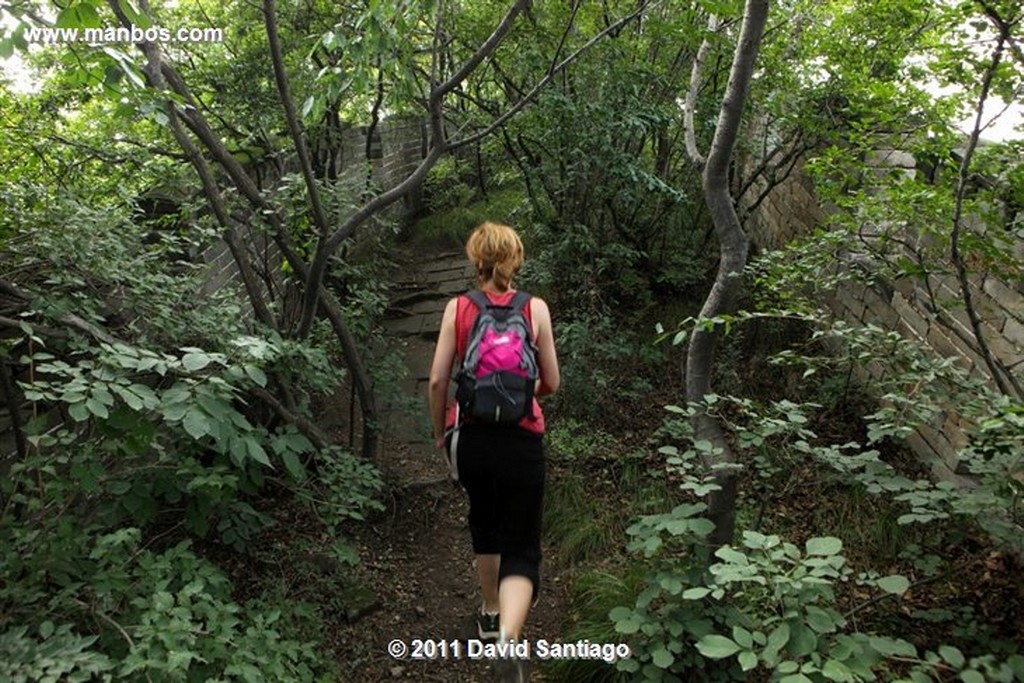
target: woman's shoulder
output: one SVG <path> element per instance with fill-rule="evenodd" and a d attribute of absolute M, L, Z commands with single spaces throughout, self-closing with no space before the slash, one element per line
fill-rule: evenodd
<path fill-rule="evenodd" d="M 536 311 L 541 310 L 546 311 L 550 310 L 547 303 L 542 297 L 531 295 L 530 302 L 531 308 Z"/>

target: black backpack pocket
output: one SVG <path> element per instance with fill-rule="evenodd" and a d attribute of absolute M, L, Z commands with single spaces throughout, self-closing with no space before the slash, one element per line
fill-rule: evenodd
<path fill-rule="evenodd" d="M 467 378 L 460 380 L 457 396 L 461 393 L 472 400 L 466 411 L 477 421 L 495 424 L 514 424 L 531 413 L 534 389 L 534 382 L 527 377 L 511 372 L 496 372 L 477 379 Z M 463 392 L 463 386 L 471 382 L 473 386 L 467 386 L 467 390 Z"/>

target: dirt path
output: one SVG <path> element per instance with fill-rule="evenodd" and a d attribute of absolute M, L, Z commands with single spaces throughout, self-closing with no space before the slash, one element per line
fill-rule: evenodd
<path fill-rule="evenodd" d="M 385 325 L 390 342 L 402 349 L 409 375 L 384 411 L 386 415 L 380 463 L 388 484 L 387 511 L 355 529 L 353 541 L 361 554 L 361 578 L 376 594 L 377 602 L 374 611 L 337 629 L 335 649 L 344 654 L 347 680 L 361 682 L 401 680 L 463 682 L 492 681 L 488 663 L 467 658 L 425 661 L 390 657 L 387 645 L 396 638 L 409 647 L 414 639 L 463 640 L 475 634 L 474 611 L 480 604 L 466 515 L 468 508 L 464 491 L 449 478 L 446 465 L 432 445 L 426 402 L 426 388 L 434 343 L 445 301 L 469 287 L 474 273 L 461 253 L 411 254 L 396 276 L 396 289 Z M 562 583 L 547 564 L 542 568 L 543 586 L 540 602 L 530 615 L 527 638 L 561 639 L 566 600 Z M 534 669 L 531 681 L 544 681 L 542 673 Z"/>

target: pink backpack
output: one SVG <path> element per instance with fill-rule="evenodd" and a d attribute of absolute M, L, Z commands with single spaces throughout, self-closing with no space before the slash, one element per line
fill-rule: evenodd
<path fill-rule="evenodd" d="M 535 383 L 538 377 L 537 350 L 533 340 L 531 327 L 524 313 L 531 297 L 526 292 L 517 292 L 508 305 L 496 305 L 481 291 L 471 291 L 465 295 L 475 304 L 479 311 L 469 335 L 464 359 L 457 376 L 456 396 L 462 415 L 472 417 L 474 421 L 497 424 L 516 424 L 524 417 L 531 415 Z"/>

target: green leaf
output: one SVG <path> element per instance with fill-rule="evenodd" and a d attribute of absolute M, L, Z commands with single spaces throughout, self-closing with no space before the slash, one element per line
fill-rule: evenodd
<path fill-rule="evenodd" d="M 255 383 L 261 387 L 265 387 L 267 383 L 267 377 L 263 370 L 256 366 L 250 365 L 245 365 L 245 371 L 248 377 Z"/>
<path fill-rule="evenodd" d="M 917 651 L 915 646 L 904 640 L 872 635 L 869 639 L 869 644 L 873 648 L 880 654 L 887 657 L 902 657 L 917 658 Z"/>
<path fill-rule="evenodd" d="M 896 574 L 881 578 L 876 581 L 878 587 L 887 592 L 896 595 L 902 595 L 910 587 L 910 581 L 905 576 Z"/>
<path fill-rule="evenodd" d="M 79 16 L 77 5 L 70 5 L 59 13 L 54 24 L 55 28 L 72 28 L 79 27 L 81 23 Z"/>
<path fill-rule="evenodd" d="M 755 669 L 758 662 L 757 656 L 753 651 L 746 650 L 739 654 L 738 659 L 741 669 L 745 672 Z"/>
<path fill-rule="evenodd" d="M 113 392 L 120 396 L 127 406 L 133 410 L 137 411 L 141 410 L 144 406 L 143 400 L 127 387 L 123 387 L 119 385 L 110 385 Z"/>
<path fill-rule="evenodd" d="M 160 403 L 158 398 L 151 388 L 143 384 L 135 383 L 129 387 L 132 393 L 139 397 L 146 409 L 151 409 L 155 407 Z"/>
<path fill-rule="evenodd" d="M 965 658 L 962 652 L 955 647 L 947 645 L 943 645 L 939 647 L 938 652 L 941 657 L 953 667 L 959 669 L 963 667 L 965 662 Z"/>
<path fill-rule="evenodd" d="M 102 419 L 106 419 L 109 415 L 106 405 L 91 396 L 85 402 L 85 408 L 94 415 Z M 76 406 L 82 404 L 75 404 Z"/>
<path fill-rule="evenodd" d="M 89 415 L 89 411 L 86 407 L 85 403 L 75 403 L 68 406 L 68 414 L 77 422 L 82 422 L 88 419 Z"/>
<path fill-rule="evenodd" d="M 786 622 L 780 624 L 769 634 L 767 643 L 766 650 L 770 651 L 777 652 L 786 646 L 790 638 L 790 627 Z"/>
<path fill-rule="evenodd" d="M 100 18 L 95 9 L 91 4 L 83 2 L 78 4 L 78 14 L 80 25 L 85 28 L 102 28 Z"/>
<path fill-rule="evenodd" d="M 986 677 L 976 670 L 967 670 L 960 673 L 960 680 L 964 683 L 985 683 Z"/>
<path fill-rule="evenodd" d="M 671 652 L 670 652 L 663 647 L 660 647 L 651 653 L 653 663 L 658 667 L 662 669 L 667 669 L 674 663 L 675 659 Z"/>
<path fill-rule="evenodd" d="M 716 556 L 725 562 L 742 566 L 750 564 L 745 554 L 729 546 L 724 546 L 715 552 Z"/>
<path fill-rule="evenodd" d="M 627 635 L 636 633 L 639 631 L 641 624 L 640 617 L 632 616 L 627 618 L 616 620 L 615 629 L 618 633 L 627 634 Z"/>
<path fill-rule="evenodd" d="M 808 655 L 815 651 L 817 647 L 818 640 L 813 630 L 802 624 L 797 624 L 792 627 L 790 642 L 787 649 L 794 657 L 803 657 Z"/>
<path fill-rule="evenodd" d="M 707 596 L 712 591 L 706 587 L 694 587 L 683 592 L 681 597 L 685 600 L 698 600 Z"/>
<path fill-rule="evenodd" d="M 746 629 L 739 625 L 734 625 L 732 631 L 733 638 L 737 644 L 744 648 L 753 648 L 753 638 L 750 632 Z"/>
<path fill-rule="evenodd" d="M 659 584 L 669 595 L 678 595 L 682 590 L 683 583 L 677 576 L 665 576 L 660 579 Z"/>
<path fill-rule="evenodd" d="M 253 436 L 246 436 L 244 440 L 249 458 L 250 457 L 265 466 L 272 467 L 271 463 L 265 451 L 260 443 Z"/>
<path fill-rule="evenodd" d="M 286 469 L 293 478 L 300 481 L 304 479 L 305 475 L 305 471 L 297 455 L 293 452 L 284 452 L 281 457 Z"/>
<path fill-rule="evenodd" d="M 126 15 L 131 23 L 143 29 L 149 28 L 151 24 L 147 15 L 141 12 L 128 0 L 116 0 L 119 6 Z"/>
<path fill-rule="evenodd" d="M 55 627 L 52 621 L 46 620 L 41 623 L 39 627 L 39 633 L 42 638 L 45 639 L 49 638 L 55 631 Z"/>
<path fill-rule="evenodd" d="M 778 664 L 776 671 L 781 674 L 790 674 L 798 671 L 800 665 L 796 662 L 789 659 Z"/>
<path fill-rule="evenodd" d="M 806 611 L 806 622 L 812 629 L 818 633 L 829 633 L 835 631 L 838 625 L 836 616 L 823 609 L 809 604 L 805 609 Z"/>
<path fill-rule="evenodd" d="M 703 656 L 712 659 L 720 659 L 732 656 L 741 650 L 740 646 L 732 640 L 724 636 L 716 634 L 709 634 L 700 639 L 695 646 Z"/>
<path fill-rule="evenodd" d="M 820 537 L 809 539 L 806 543 L 806 554 L 814 556 L 829 556 L 838 554 L 842 548 L 842 543 L 840 539 L 833 537 Z"/>
<path fill-rule="evenodd" d="M 633 610 L 624 606 L 618 606 L 609 611 L 608 616 L 609 620 L 614 622 L 624 620 L 630 618 L 633 614 Z"/>
<path fill-rule="evenodd" d="M 182 358 L 182 364 L 185 369 L 190 372 L 195 372 L 206 367 L 212 362 L 212 358 L 208 355 L 204 353 L 191 352 L 185 354 Z"/>
<path fill-rule="evenodd" d="M 792 675 L 786 676 L 781 679 L 779 683 L 813 683 L 811 679 L 801 673 L 797 673 Z"/>
<path fill-rule="evenodd" d="M 839 681 L 844 683 L 857 680 L 856 678 L 848 667 L 841 662 L 833 659 L 828 659 L 822 669 L 822 673 L 828 680 Z"/>
<path fill-rule="evenodd" d="M 211 425 L 209 419 L 205 413 L 198 408 L 192 407 L 187 410 L 183 422 L 183 426 L 188 434 L 197 440 L 209 434 L 211 430 Z"/>

